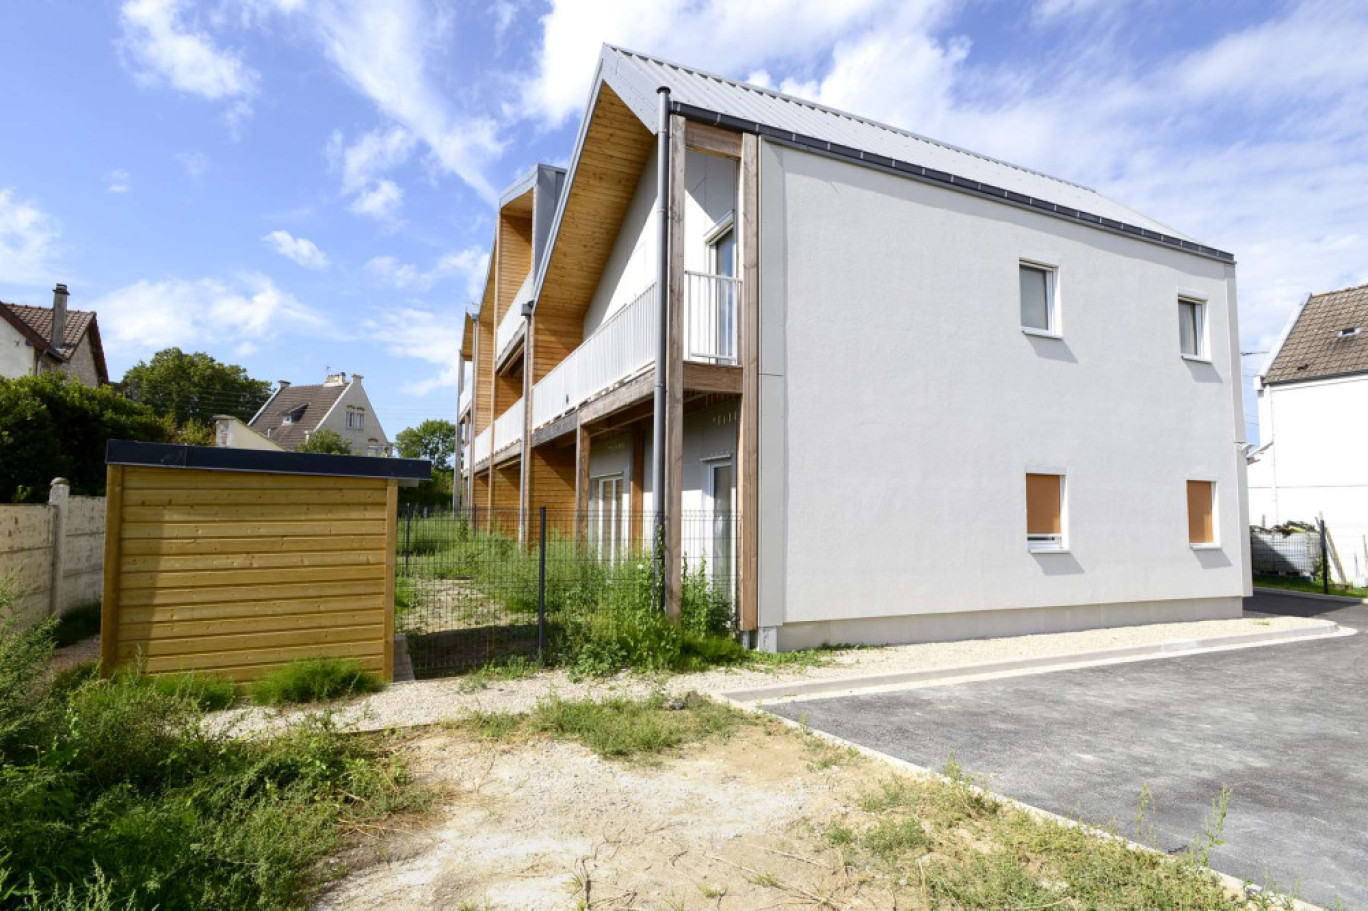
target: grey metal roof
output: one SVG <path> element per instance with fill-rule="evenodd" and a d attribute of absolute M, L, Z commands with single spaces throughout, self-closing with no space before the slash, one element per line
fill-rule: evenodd
<path fill-rule="evenodd" d="M 1230 261 L 1231 255 L 1204 245 L 1091 189 L 930 139 L 846 112 L 605 44 L 600 59 L 600 75 L 649 128 L 655 129 L 658 106 L 657 88 L 668 85 L 673 107 L 680 112 L 798 144 L 865 160 L 869 163 L 1039 210 Z"/>

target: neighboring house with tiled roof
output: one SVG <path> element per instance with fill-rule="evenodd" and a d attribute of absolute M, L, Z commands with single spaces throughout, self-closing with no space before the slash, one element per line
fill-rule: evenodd
<path fill-rule="evenodd" d="M 1293 315 L 1255 384 L 1258 400 L 1261 447 L 1251 455 L 1248 476 L 1251 521 L 1265 527 L 1289 521 L 1312 521 L 1323 514 L 1346 575 L 1368 582 L 1368 284 L 1308 297 Z"/>
<path fill-rule="evenodd" d="M 46 308 L 0 301 L 0 376 L 11 378 L 48 372 L 68 373 L 84 384 L 92 387 L 108 383 L 108 375 L 96 315 L 93 311 L 69 310 L 67 306 L 68 293 L 65 285 L 59 283 L 54 290 L 54 307 Z"/>
<path fill-rule="evenodd" d="M 329 375 L 322 385 L 295 385 L 282 380 L 273 394 L 248 424 L 248 428 L 283 449 L 296 450 L 318 430 L 332 430 L 351 445 L 355 455 L 389 456 L 391 447 L 362 385 L 362 375 L 336 373 Z"/>

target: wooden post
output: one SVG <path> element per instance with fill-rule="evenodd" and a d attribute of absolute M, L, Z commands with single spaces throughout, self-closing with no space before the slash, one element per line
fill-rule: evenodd
<path fill-rule="evenodd" d="M 677 624 L 681 617 L 682 575 L 682 519 L 683 381 L 684 281 L 687 130 L 685 118 L 672 114 L 670 131 L 669 230 L 668 259 L 668 360 L 666 372 L 666 480 L 663 491 L 659 492 L 666 518 L 664 547 L 665 575 L 664 609 L 667 617 Z"/>
<path fill-rule="evenodd" d="M 117 661 L 119 612 L 120 546 L 124 472 L 123 466 L 112 465 L 107 467 L 106 512 L 103 564 L 103 588 L 101 606 L 100 672 L 102 677 L 109 677 Z"/>
<path fill-rule="evenodd" d="M 740 630 L 755 630 L 758 619 L 758 500 L 759 373 L 758 226 L 759 191 L 758 178 L 758 136 L 745 133 L 741 139 L 738 198 L 741 263 L 741 309 L 739 323 L 739 354 L 742 378 L 738 440 L 738 621 Z"/>
<path fill-rule="evenodd" d="M 576 464 L 574 536 L 577 544 L 581 546 L 587 544 L 587 531 L 590 485 L 591 439 L 589 432 L 582 426 L 578 426 L 576 433 Z"/>
<path fill-rule="evenodd" d="M 629 541 L 634 548 L 643 548 L 644 479 L 645 465 L 645 427 L 640 421 L 632 425 L 631 441 L 632 453 L 629 505 Z"/>
<path fill-rule="evenodd" d="M 388 682 L 393 682 L 395 641 L 394 632 L 394 615 L 396 588 L 396 555 L 398 512 L 398 481 L 390 478 L 387 482 L 386 493 L 386 519 L 384 617 L 382 652 L 382 678 Z"/>

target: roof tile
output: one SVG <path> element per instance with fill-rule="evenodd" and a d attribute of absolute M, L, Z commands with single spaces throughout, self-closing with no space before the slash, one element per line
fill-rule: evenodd
<path fill-rule="evenodd" d="M 1307 301 L 1263 379 L 1266 384 L 1293 382 L 1346 374 L 1368 372 L 1368 284 L 1313 296 Z M 1342 334 L 1346 329 L 1360 332 Z"/>

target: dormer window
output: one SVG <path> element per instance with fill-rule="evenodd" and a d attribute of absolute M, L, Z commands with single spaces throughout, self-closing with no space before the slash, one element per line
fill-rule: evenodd
<path fill-rule="evenodd" d="M 294 424 L 300 422 L 304 415 L 307 406 L 301 405 L 285 415 L 282 421 L 283 424 Z"/>
<path fill-rule="evenodd" d="M 1360 335 L 1362 329 L 1360 326 L 1340 329 L 1338 333 L 1338 338 L 1345 339 L 1356 337 Z"/>

